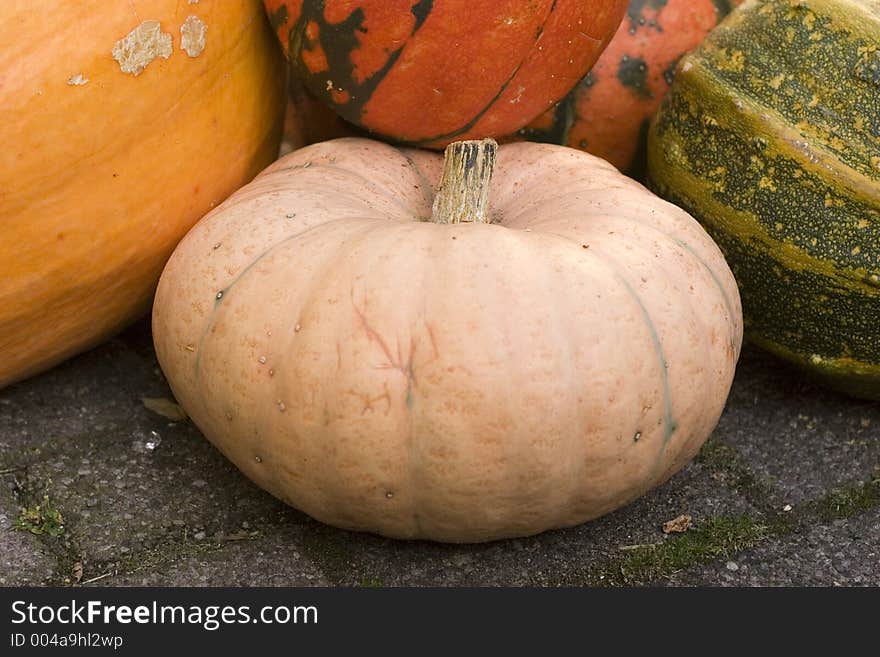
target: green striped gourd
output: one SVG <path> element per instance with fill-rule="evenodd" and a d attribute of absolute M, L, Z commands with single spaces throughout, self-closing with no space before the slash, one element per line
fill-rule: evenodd
<path fill-rule="evenodd" d="M 754 343 L 802 367 L 838 389 L 860 397 L 880 399 L 880 2 L 876 0 L 749 0 L 718 26 L 701 46 L 681 61 L 672 90 L 652 125 L 649 142 L 649 171 L 653 189 L 697 216 L 722 249 L 740 285 L 748 335 Z"/>

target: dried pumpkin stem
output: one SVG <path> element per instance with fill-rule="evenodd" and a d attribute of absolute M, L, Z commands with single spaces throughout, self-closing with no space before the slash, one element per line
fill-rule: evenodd
<path fill-rule="evenodd" d="M 440 186 L 433 203 L 433 223 L 450 224 L 471 222 L 478 223 L 490 223 L 488 212 L 489 186 L 493 172 L 496 158 L 497 144 L 495 140 L 489 139 L 453 142 L 446 147 L 444 158 L 444 166 L 440 182 Z"/>

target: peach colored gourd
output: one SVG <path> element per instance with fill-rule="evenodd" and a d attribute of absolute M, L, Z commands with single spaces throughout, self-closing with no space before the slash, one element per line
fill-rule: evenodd
<path fill-rule="evenodd" d="M 741 347 L 741 310 L 736 284 L 719 250 L 689 214 L 656 197 L 600 159 L 576 150 L 546 144 L 518 143 L 499 147 L 485 222 L 434 223 L 431 212 L 443 159 L 438 155 L 351 137 L 308 146 L 281 159 L 201 221 L 178 246 L 161 277 L 154 308 L 153 331 L 159 361 L 177 398 L 204 434 L 252 480 L 286 502 L 331 525 L 395 537 L 467 542 L 526 535 L 583 522 L 617 508 L 663 482 L 692 458 L 720 419 Z"/>
<path fill-rule="evenodd" d="M 0 387 L 36 373 L 102 341 L 149 310 L 158 278 L 172 249 L 195 222 L 277 157 L 284 101 L 283 79 L 285 64 L 259 0 L 202 0 L 196 4 L 177 0 L 4 2 L 0 9 L 0 205 Z"/>

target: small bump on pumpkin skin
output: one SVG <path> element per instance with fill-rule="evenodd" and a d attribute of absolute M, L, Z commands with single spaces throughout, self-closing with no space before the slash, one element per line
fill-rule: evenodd
<path fill-rule="evenodd" d="M 389 491 L 385 493 L 385 497 L 388 499 L 392 499 L 394 497 L 394 493 Z"/>
<path fill-rule="evenodd" d="M 219 242 L 213 245 L 213 250 L 216 250 L 220 248 L 222 243 Z"/>
<path fill-rule="evenodd" d="M 264 364 L 268 361 L 267 360 L 266 356 L 261 356 L 257 359 L 260 364 Z"/>
<path fill-rule="evenodd" d="M 222 290 L 218 292 L 217 293 L 215 298 L 218 300 L 222 299 L 223 295 L 223 291 Z"/>
<path fill-rule="evenodd" d="M 294 328 L 294 332 L 298 332 L 297 333 L 301 331 L 301 325 L 298 323 L 297 323 Z"/>
<path fill-rule="evenodd" d="M 258 455 L 255 455 L 254 458 L 255 462 L 258 463 L 262 463 L 263 459 Z"/>
<path fill-rule="evenodd" d="M 642 433 L 641 431 L 636 431 L 633 437 L 633 441 L 636 442 L 637 442 L 641 439 Z"/>
<path fill-rule="evenodd" d="M 278 399 L 277 406 L 280 412 L 282 412 L 282 413 L 286 411 L 286 406 L 283 401 L 279 400 Z"/>

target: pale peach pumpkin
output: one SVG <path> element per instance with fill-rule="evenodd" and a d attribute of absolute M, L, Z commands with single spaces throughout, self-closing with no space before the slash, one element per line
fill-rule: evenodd
<path fill-rule="evenodd" d="M 139 0 L 127 2 L 49 0 L 41 3 L 0 2 L 0 169 L 0 387 L 34 373 L 102 340 L 148 310 L 160 272 L 175 245 L 200 217 L 269 164 L 277 154 L 284 103 L 284 61 L 259 0 L 202 0 L 196 4 L 172 0 Z"/>
<path fill-rule="evenodd" d="M 206 436 L 250 478 L 278 497 L 327 524 L 397 537 L 466 542 L 525 535 L 583 522 L 622 506 L 667 479 L 693 457 L 715 426 L 726 400 L 741 345 L 741 309 L 736 284 L 718 248 L 687 213 L 656 197 L 597 157 L 559 146 L 521 143 L 499 147 L 485 222 L 434 223 L 432 210 L 442 157 L 352 137 L 313 145 L 283 157 L 200 222 L 179 245 L 162 275 L 154 307 L 153 329 L 158 358 L 176 397 Z M 458 178 L 448 174 L 435 220 L 447 221 Z"/>

